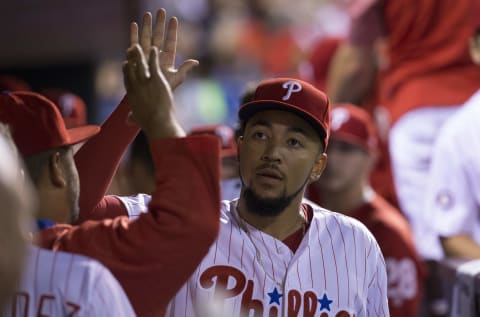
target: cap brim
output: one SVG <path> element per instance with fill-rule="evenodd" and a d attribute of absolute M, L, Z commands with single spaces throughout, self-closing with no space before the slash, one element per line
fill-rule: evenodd
<path fill-rule="evenodd" d="M 336 140 L 352 144 L 353 145 L 357 146 L 368 152 L 372 152 L 376 150 L 376 146 L 370 146 L 362 139 L 358 137 L 348 133 L 337 132 L 335 133 L 331 133 L 330 138 L 330 140 Z"/>
<path fill-rule="evenodd" d="M 326 128 L 318 121 L 314 118 L 313 114 L 306 111 L 291 104 L 281 102 L 277 100 L 257 100 L 244 104 L 239 110 L 239 117 L 241 121 L 246 121 L 252 116 L 256 113 L 260 111 L 273 110 L 283 110 L 291 112 L 300 116 L 310 123 L 314 129 L 318 132 L 324 142 L 327 135 Z"/>
<path fill-rule="evenodd" d="M 67 129 L 70 139 L 70 143 L 64 145 L 73 145 L 79 143 L 88 139 L 99 133 L 101 127 L 97 126 L 91 125 L 88 125 L 84 126 Z"/>

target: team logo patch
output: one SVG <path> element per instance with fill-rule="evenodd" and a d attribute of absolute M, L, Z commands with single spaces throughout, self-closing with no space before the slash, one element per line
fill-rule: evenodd
<path fill-rule="evenodd" d="M 454 200 L 452 194 L 447 190 L 441 190 L 437 195 L 435 199 L 437 205 L 441 208 L 445 210 L 452 208 L 454 204 Z"/>
<path fill-rule="evenodd" d="M 286 94 L 281 99 L 285 101 L 291 98 L 292 93 L 296 93 L 301 91 L 302 89 L 302 85 L 299 83 L 295 81 L 288 81 L 284 83 L 283 82 L 282 88 L 283 88 L 287 90 Z"/>

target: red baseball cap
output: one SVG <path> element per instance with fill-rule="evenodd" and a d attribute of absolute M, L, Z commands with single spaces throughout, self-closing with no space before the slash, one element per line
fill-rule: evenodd
<path fill-rule="evenodd" d="M 41 94 L 51 100 L 59 109 L 61 114 L 64 119 L 67 128 L 72 128 L 87 125 L 87 108 L 85 103 L 83 99 L 79 96 L 66 90 L 53 88 L 48 89 L 44 89 L 40 91 Z"/>
<path fill-rule="evenodd" d="M 259 84 L 251 101 L 241 106 L 239 110 L 239 120 L 246 121 L 253 115 L 259 111 L 270 110 L 284 110 L 292 112 L 302 117 L 309 122 L 321 137 L 324 144 L 325 149 L 328 144 L 328 140 L 330 131 L 330 103 L 328 98 L 325 93 L 317 89 L 312 85 L 304 81 L 291 78 L 278 78 L 263 81 Z"/>
<path fill-rule="evenodd" d="M 29 84 L 23 80 L 17 77 L 9 75 L 0 75 L 0 91 L 6 90 L 9 91 L 30 91 L 31 89 Z"/>
<path fill-rule="evenodd" d="M 378 146 L 378 138 L 374 123 L 369 113 L 365 110 L 352 104 L 342 103 L 340 104 L 335 104 L 332 109 L 331 114 L 331 138 L 334 139 L 343 141 L 357 145 L 363 148 L 369 152 L 375 151 Z"/>
<path fill-rule="evenodd" d="M 20 152 L 23 156 L 27 156 L 53 149 L 71 145 L 81 142 L 95 135 L 100 131 L 100 127 L 96 126 L 85 126 L 71 129 L 67 129 L 59 111 L 52 101 L 41 95 L 33 92 L 22 92 L 4 93 L 0 94 L 0 121 L 10 126 L 13 138 Z"/>
<path fill-rule="evenodd" d="M 226 125 L 222 124 L 218 124 L 214 125 L 209 125 L 197 127 L 193 128 L 188 135 L 194 135 L 207 134 L 216 136 L 220 139 L 221 143 L 221 157 L 235 157 L 237 154 L 237 147 L 235 138 L 235 134 L 234 130 L 230 127 Z"/>

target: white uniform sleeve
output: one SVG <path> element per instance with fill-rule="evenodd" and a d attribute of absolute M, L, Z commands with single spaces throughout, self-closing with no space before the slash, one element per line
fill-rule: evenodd
<path fill-rule="evenodd" d="M 130 220 L 134 220 L 138 218 L 140 214 L 148 212 L 148 206 L 151 200 L 151 195 L 143 194 L 138 194 L 133 196 L 116 196 L 124 205 L 127 211 Z"/>
<path fill-rule="evenodd" d="M 468 168 L 466 153 L 462 153 L 459 141 L 462 142 L 462 138 L 453 131 L 454 126 L 449 125 L 447 130 L 443 130 L 439 136 L 433 152 L 430 172 L 426 190 L 425 215 L 425 223 L 430 224 L 433 230 L 437 235 L 446 237 L 461 234 L 471 234 L 474 229 L 476 208 L 474 199 L 475 195 L 472 191 L 472 185 L 469 179 L 469 174 L 473 173 L 474 169 Z"/>

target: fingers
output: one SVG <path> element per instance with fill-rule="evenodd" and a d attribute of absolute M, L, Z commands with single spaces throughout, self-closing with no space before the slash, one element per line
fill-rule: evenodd
<path fill-rule="evenodd" d="M 140 44 L 142 48 L 144 53 L 147 54 L 150 52 L 150 48 L 152 44 L 152 16 L 150 12 L 146 12 L 143 17 L 142 27 L 140 39 Z"/>
<path fill-rule="evenodd" d="M 188 73 L 195 67 L 199 65 L 199 60 L 189 59 L 182 63 L 178 69 L 178 76 L 182 77 L 180 78 L 185 78 Z"/>
<path fill-rule="evenodd" d="M 127 54 L 128 68 L 132 68 L 133 75 L 129 78 L 139 81 L 144 81 L 150 78 L 150 73 L 141 47 L 137 44 L 127 50 Z"/>
<path fill-rule="evenodd" d="M 139 43 L 138 40 L 138 26 L 136 22 L 132 22 L 130 25 L 130 47 L 132 47 L 137 44 Z"/>
<path fill-rule="evenodd" d="M 159 78 L 161 75 L 161 70 L 159 66 L 158 57 L 158 51 L 157 47 L 153 46 L 152 47 L 149 56 L 149 69 L 152 76 L 152 78 Z"/>
<path fill-rule="evenodd" d="M 166 10 L 162 8 L 162 9 L 158 10 L 157 13 L 156 18 L 156 22 L 154 27 L 152 41 L 152 45 L 157 47 L 160 50 L 164 49 L 163 48 L 163 43 L 165 30 L 166 14 Z"/>
<path fill-rule="evenodd" d="M 178 26 L 178 20 L 176 17 L 172 17 L 169 21 L 167 29 L 166 38 L 164 43 L 164 47 L 161 56 L 160 64 L 162 68 L 169 67 L 174 67 L 175 58 L 177 42 Z"/>

